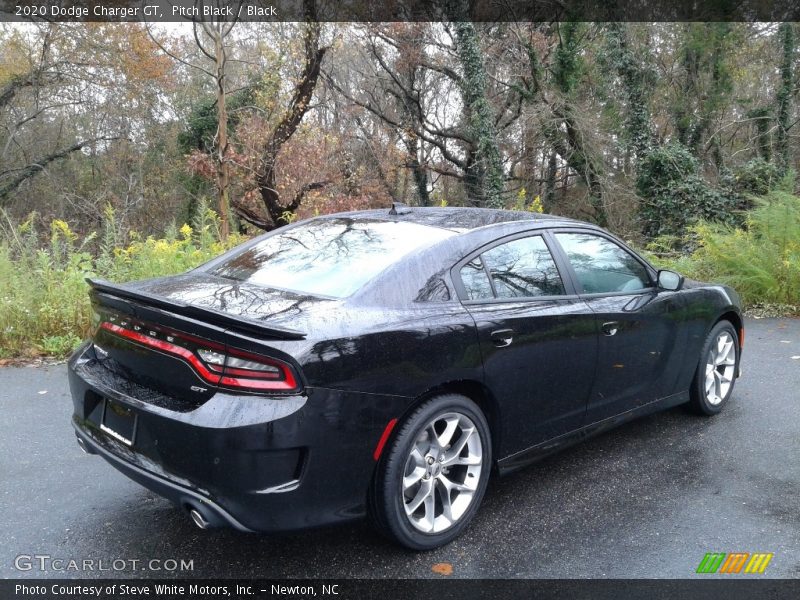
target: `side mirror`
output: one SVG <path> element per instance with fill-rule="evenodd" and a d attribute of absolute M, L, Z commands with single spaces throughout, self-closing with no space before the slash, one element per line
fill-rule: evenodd
<path fill-rule="evenodd" d="M 657 276 L 658 287 L 663 290 L 674 291 L 680 290 L 684 282 L 684 277 L 676 272 L 669 270 L 659 270 Z"/>

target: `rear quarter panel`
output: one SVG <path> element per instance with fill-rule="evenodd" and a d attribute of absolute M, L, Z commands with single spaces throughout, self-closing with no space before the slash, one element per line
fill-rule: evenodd
<path fill-rule="evenodd" d="M 308 341 L 303 349 L 297 348 L 295 356 L 302 366 L 305 377 L 309 385 L 357 392 L 415 397 L 443 382 L 468 379 L 481 381 L 483 377 L 483 368 L 474 323 L 465 309 L 457 302 L 423 303 L 406 309 L 361 308 L 350 313 L 341 311 L 337 330 L 328 329 L 326 337 Z"/>

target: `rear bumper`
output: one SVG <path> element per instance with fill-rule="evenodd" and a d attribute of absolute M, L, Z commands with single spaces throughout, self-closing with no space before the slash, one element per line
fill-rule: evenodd
<path fill-rule="evenodd" d="M 387 422 L 402 413 L 409 400 L 403 397 L 356 393 L 322 388 L 307 388 L 302 395 L 277 397 L 243 396 L 218 393 L 200 406 L 183 406 L 123 379 L 98 361 L 89 343 L 69 360 L 69 379 L 74 405 L 73 426 L 84 450 L 99 455 L 132 480 L 187 509 L 196 509 L 211 526 L 229 526 L 242 531 L 289 531 L 354 519 L 365 515 L 366 495 L 375 465 L 372 454 Z M 109 400 L 135 413 L 135 434 L 129 446 L 100 428 L 104 403 Z"/>
<path fill-rule="evenodd" d="M 241 523 L 213 500 L 185 486 L 180 485 L 166 478 L 145 470 L 107 450 L 100 441 L 96 440 L 92 435 L 73 422 L 80 447 L 88 453 L 99 455 L 114 467 L 132 480 L 162 496 L 170 500 L 178 506 L 197 510 L 211 527 L 222 527 L 227 526 L 245 532 L 253 532 Z"/>

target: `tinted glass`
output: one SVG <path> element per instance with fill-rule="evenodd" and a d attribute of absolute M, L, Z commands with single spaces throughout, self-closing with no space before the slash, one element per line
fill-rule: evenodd
<path fill-rule="evenodd" d="M 598 293 L 642 290 L 651 286 L 648 274 L 644 266 L 629 253 L 617 244 L 605 238 L 591 234 L 557 233 L 556 237 L 569 259 L 577 275 L 579 282 L 585 293 Z"/>
<path fill-rule="evenodd" d="M 482 258 L 488 268 L 498 298 L 513 298 L 558 295 L 564 294 L 564 287 L 554 261 L 544 241 L 540 235 L 515 240 L 495 247 L 483 253 Z"/>
<path fill-rule="evenodd" d="M 254 284 L 297 291 L 314 295 L 345 297 L 359 289 L 368 281 L 402 257 L 421 247 L 428 246 L 456 234 L 447 230 L 410 223 L 358 219 L 336 218 L 310 221 L 306 224 L 280 232 L 265 239 L 259 243 L 232 256 L 210 272 L 218 276 Z"/>
<path fill-rule="evenodd" d="M 463 284 L 467 293 L 468 299 L 473 300 L 491 298 L 494 296 L 488 276 L 484 268 L 480 257 L 473 260 L 462 268 L 460 272 Z"/>

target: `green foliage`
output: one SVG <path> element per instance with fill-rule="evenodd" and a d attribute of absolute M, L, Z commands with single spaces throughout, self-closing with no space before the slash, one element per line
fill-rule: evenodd
<path fill-rule="evenodd" d="M 193 109 L 188 117 L 186 129 L 178 134 L 178 143 L 181 150 L 186 153 L 196 149 L 205 152 L 210 152 L 213 148 L 213 140 L 217 127 L 216 100 L 210 97 L 200 101 Z"/>
<path fill-rule="evenodd" d="M 730 224 L 734 223 L 735 200 L 709 184 L 700 174 L 700 166 L 696 157 L 683 145 L 675 143 L 657 148 L 647 154 L 640 163 L 636 184 L 638 193 L 642 199 L 639 214 L 645 236 L 651 238 L 664 235 L 681 236 L 691 224 L 698 220 L 713 221 Z"/>
<path fill-rule="evenodd" d="M 568 95 L 572 94 L 580 82 L 586 69 L 585 62 L 581 54 L 581 42 L 586 30 L 586 23 L 571 21 L 567 21 L 560 25 L 560 40 L 556 52 L 553 69 L 554 80 L 559 90 Z"/>
<path fill-rule="evenodd" d="M 767 303 L 776 304 L 800 305 L 800 198 L 784 190 L 778 190 L 757 201 L 757 207 L 747 213 L 745 227 L 737 228 L 718 223 L 700 222 L 691 228 L 698 248 L 688 256 L 663 255 L 664 249 L 672 245 L 671 240 L 658 240 L 647 248 L 660 257 L 655 260 L 662 266 L 673 268 L 692 278 L 729 284 L 737 290 L 748 305 Z"/>
<path fill-rule="evenodd" d="M 675 98 L 674 112 L 676 133 L 679 141 L 697 153 L 705 141 L 709 128 L 715 117 L 727 104 L 733 91 L 732 57 L 734 49 L 742 42 L 739 30 L 733 24 L 725 22 L 686 23 L 680 59 L 683 71 L 684 87 L 683 93 Z"/>
<path fill-rule="evenodd" d="M 653 89 L 657 81 L 656 73 L 652 66 L 652 54 L 647 46 L 636 49 L 632 47 L 629 37 L 630 27 L 620 23 L 609 23 L 605 26 L 608 50 L 599 57 L 599 62 L 603 68 L 616 74 L 621 81 L 627 107 L 624 111 L 615 110 L 618 121 L 624 119 L 623 138 L 633 149 L 638 157 L 643 157 L 650 147 L 652 132 L 649 104 Z M 616 128 L 620 128 L 619 121 Z"/>
<path fill-rule="evenodd" d="M 64 335 L 46 336 L 42 338 L 40 346 L 41 350 L 45 355 L 59 357 L 67 356 L 75 350 L 81 343 L 82 339 L 71 332 Z"/>
<path fill-rule="evenodd" d="M 215 147 L 214 142 L 218 125 L 217 102 L 215 97 L 210 96 L 203 99 L 196 105 L 188 116 L 186 129 L 178 134 L 177 140 L 179 147 L 184 154 L 196 149 L 207 153 L 213 151 Z M 255 84 L 230 95 L 227 99 L 228 124 L 229 132 L 233 134 L 241 118 L 241 108 L 252 105 L 260 86 Z"/>
<path fill-rule="evenodd" d="M 501 157 L 497 143 L 493 112 L 487 96 L 487 79 L 483 59 L 483 54 L 475 27 L 472 22 L 464 20 L 454 24 L 457 40 L 457 48 L 463 71 L 462 95 L 467 119 L 467 129 L 475 144 L 475 157 L 474 164 L 470 165 L 467 181 L 470 195 L 480 199 L 485 206 L 493 208 L 503 208 L 504 176 Z"/>
<path fill-rule="evenodd" d="M 759 196 L 765 195 L 776 186 L 780 179 L 778 167 L 773 162 L 769 162 L 761 158 L 755 158 L 734 171 L 734 188 L 737 193 Z"/>
<path fill-rule="evenodd" d="M 0 232 L 0 357 L 9 357 L 42 354 L 61 356 L 69 354 L 90 331 L 91 311 L 88 299 L 86 277 L 99 277 L 115 281 L 136 280 L 183 272 L 215 257 L 226 249 L 243 241 L 233 234 L 224 246 L 218 240 L 217 218 L 214 212 L 203 206 L 195 223 L 177 229 L 171 225 L 163 238 L 157 239 L 151 236 L 144 239 L 135 232 L 121 234 L 112 209 L 107 207 L 97 256 L 88 251 L 97 236 L 93 233 L 81 240 L 65 221 L 56 220 L 51 223 L 48 244 L 40 249 L 41 234 L 36 229 L 37 215 L 31 215 L 27 221 L 16 226 L 2 213 L 3 221 Z"/>

